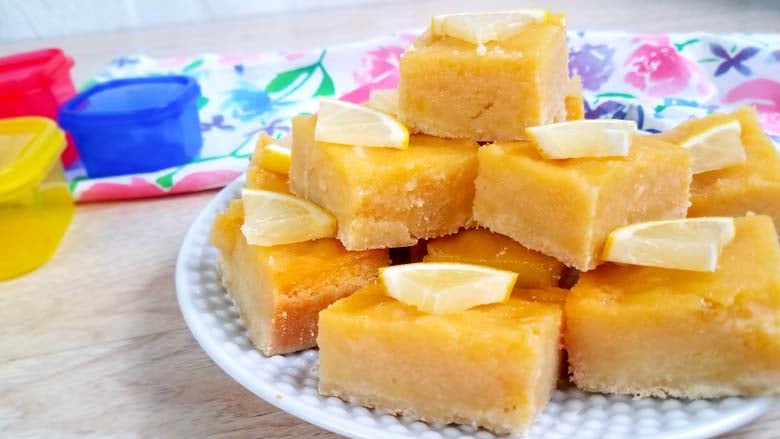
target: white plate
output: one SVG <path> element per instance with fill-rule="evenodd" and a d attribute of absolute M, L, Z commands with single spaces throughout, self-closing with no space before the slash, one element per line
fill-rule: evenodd
<path fill-rule="evenodd" d="M 242 385 L 268 402 L 297 417 L 331 431 L 353 438 L 378 439 L 425 438 L 490 439 L 496 437 L 492 433 L 466 426 L 446 425 L 431 425 L 403 417 L 389 416 L 331 398 L 321 397 L 317 391 L 318 350 L 312 349 L 289 355 L 266 358 L 253 348 L 235 307 L 220 283 L 215 267 L 216 250 L 208 244 L 208 236 L 215 214 L 223 210 L 231 199 L 239 197 L 244 181 L 243 176 L 223 189 L 200 214 L 185 237 L 177 262 L 176 283 L 180 307 L 190 330 L 203 348 L 220 367 Z M 772 403 L 772 398 L 729 398 L 716 400 L 634 399 L 627 397 L 584 393 L 574 388 L 556 390 L 552 400 L 525 437 L 550 439 L 567 437 L 615 439 L 620 438 L 656 438 L 673 439 L 711 437 L 742 425 L 764 413 Z"/>

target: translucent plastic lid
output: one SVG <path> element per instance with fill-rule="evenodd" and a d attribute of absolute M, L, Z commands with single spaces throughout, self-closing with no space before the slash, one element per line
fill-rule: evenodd
<path fill-rule="evenodd" d="M 52 48 L 17 54 L 0 58 L 0 96 L 27 93 L 32 89 L 36 89 L 48 86 L 62 69 L 70 69 L 73 65 L 73 60 L 65 55 L 60 49 Z"/>
<path fill-rule="evenodd" d="M 162 76 L 160 77 L 134 78 L 115 80 L 96 85 L 66 102 L 59 110 L 59 121 L 63 128 L 70 130 L 96 122 L 148 121 L 177 115 L 190 100 L 200 95 L 200 88 L 193 78 L 185 76 Z"/>
<path fill-rule="evenodd" d="M 65 134 L 52 120 L 40 117 L 19 117 L 21 118 L 0 119 L 0 199 L 21 190 L 38 184 L 44 177 L 65 147 Z"/>

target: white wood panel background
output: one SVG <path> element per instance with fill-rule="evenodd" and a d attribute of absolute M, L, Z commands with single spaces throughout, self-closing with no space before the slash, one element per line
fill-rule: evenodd
<path fill-rule="evenodd" d="M 132 29 L 169 24 L 198 23 L 254 15 L 299 11 L 309 11 L 348 6 L 363 6 L 373 3 L 387 2 L 387 0 L 0 0 L 0 42 L 91 33 Z"/>

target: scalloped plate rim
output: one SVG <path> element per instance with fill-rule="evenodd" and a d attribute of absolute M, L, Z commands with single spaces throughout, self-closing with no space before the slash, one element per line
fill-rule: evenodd
<path fill-rule="evenodd" d="M 199 231 L 220 210 L 239 192 L 245 181 L 245 175 L 242 175 L 218 192 L 199 213 L 187 232 L 177 256 L 175 281 L 179 306 L 188 328 L 201 347 L 214 362 L 226 373 L 244 387 L 270 404 L 300 419 L 329 431 L 356 439 L 395 439 L 409 437 L 408 435 L 398 434 L 352 421 L 346 421 L 330 413 L 308 406 L 297 398 L 283 396 L 271 384 L 252 374 L 233 356 L 220 345 L 220 341 L 212 337 L 203 327 L 202 317 L 205 312 L 197 310 L 192 301 L 192 292 L 187 277 L 192 271 L 188 266 L 188 260 L 199 247 L 206 248 L 208 244 L 196 245 L 198 238 L 205 239 Z M 667 439 L 688 439 L 712 437 L 735 429 L 766 413 L 773 404 L 774 399 L 769 397 L 746 398 L 746 405 L 738 412 L 706 423 L 700 422 L 692 427 L 675 430 L 659 431 L 657 437 Z M 608 400 L 611 395 L 604 395 Z"/>

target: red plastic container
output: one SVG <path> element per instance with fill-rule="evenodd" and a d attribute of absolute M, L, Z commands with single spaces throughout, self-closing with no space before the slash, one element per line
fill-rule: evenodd
<path fill-rule="evenodd" d="M 70 71 L 74 63 L 72 59 L 66 56 L 61 49 L 50 48 L 3 57 L 0 57 L 0 118 L 6 118 L 24 116 L 41 116 L 56 120 L 59 105 L 75 95 L 76 91 L 70 75 Z M 62 155 L 63 164 L 67 166 L 79 156 L 69 135 L 68 144 Z"/>

